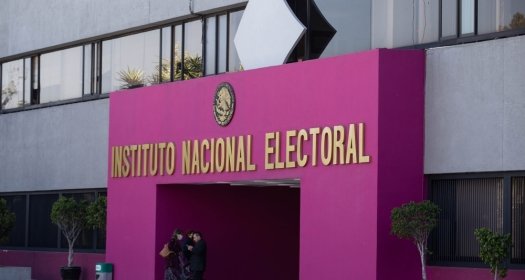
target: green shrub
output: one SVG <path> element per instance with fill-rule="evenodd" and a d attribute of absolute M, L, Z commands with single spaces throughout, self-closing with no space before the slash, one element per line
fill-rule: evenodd
<path fill-rule="evenodd" d="M 499 234 L 492 231 L 486 228 L 479 228 L 474 231 L 475 235 L 480 244 L 480 250 L 479 255 L 483 262 L 490 266 L 491 271 L 494 275 L 494 280 L 498 279 L 498 277 L 505 278 L 507 273 L 507 269 L 505 261 L 508 258 L 510 246 L 512 245 L 512 242 L 510 234 Z"/>

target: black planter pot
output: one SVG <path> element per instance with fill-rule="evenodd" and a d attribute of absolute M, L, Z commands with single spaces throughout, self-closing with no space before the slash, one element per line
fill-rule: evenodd
<path fill-rule="evenodd" d="M 70 267 L 61 267 L 61 271 L 60 269 L 62 280 L 78 280 L 80 279 L 81 271 L 81 267 L 77 267 L 74 266 Z"/>

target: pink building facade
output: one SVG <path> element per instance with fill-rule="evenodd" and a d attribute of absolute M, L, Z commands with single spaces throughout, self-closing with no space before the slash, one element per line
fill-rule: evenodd
<path fill-rule="evenodd" d="M 335 57 L 116 92 L 111 93 L 108 158 L 108 215 L 106 253 L 77 253 L 75 263 L 83 268 L 82 279 L 93 279 L 95 262 L 114 263 L 114 279 L 162 279 L 165 263 L 158 253 L 175 228 L 201 231 L 208 245 L 207 267 L 205 275 L 207 279 L 420 279 L 421 275 L 418 252 L 411 242 L 390 235 L 390 210 L 409 201 L 427 199 L 423 170 L 425 56 L 423 51 L 379 50 Z M 0 253 L 0 263 L 5 266 L 31 266 L 34 280 L 58 279 L 58 269 L 66 258 L 66 252 L 6 251 Z M 428 280 L 468 279 L 493 279 L 488 269 L 478 268 L 427 266 Z M 233 93 L 224 110 L 234 107 L 230 123 L 220 125 L 226 115 L 214 117 L 215 103 L 225 101 L 215 97 L 219 87 L 227 83 Z M 509 270 L 507 280 L 525 279 L 524 270 Z"/>
<path fill-rule="evenodd" d="M 416 279 L 420 276 L 417 251 L 410 242 L 397 239 L 390 234 L 390 210 L 404 202 L 423 199 L 423 150 L 424 52 L 377 50 L 368 52 L 236 73 L 113 93 L 110 98 L 108 216 L 106 261 L 114 264 L 114 279 L 161 279 L 165 262 L 157 253 L 175 228 L 200 230 L 208 244 L 206 278 L 214 279 Z M 235 94 L 235 111 L 229 125 L 219 126 L 214 117 L 214 98 L 218 85 L 229 82 Z"/>

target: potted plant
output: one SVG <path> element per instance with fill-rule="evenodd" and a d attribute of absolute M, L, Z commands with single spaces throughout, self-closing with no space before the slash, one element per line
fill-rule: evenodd
<path fill-rule="evenodd" d="M 10 211 L 7 207 L 7 205 L 6 201 L 2 198 L 0 198 L 0 243 L 3 243 L 7 241 L 9 236 L 10 232 L 14 226 L 15 220 L 16 219 L 15 214 Z"/>
<path fill-rule="evenodd" d="M 124 89 L 129 89 L 143 86 L 145 82 L 145 78 L 144 73 L 141 69 L 130 68 L 128 66 L 126 70 L 122 70 L 118 73 L 119 77 L 119 81 L 123 82 L 123 85 L 120 87 Z"/>
<path fill-rule="evenodd" d="M 169 60 L 165 59 L 161 59 L 163 60 L 159 66 L 157 62 L 154 68 L 153 74 L 148 78 L 150 84 L 159 84 L 165 82 L 169 82 L 171 78 L 171 71 L 170 64 Z"/>
<path fill-rule="evenodd" d="M 83 229 L 90 227 L 97 228 L 105 228 L 106 220 L 106 197 L 99 197 L 94 203 L 89 203 L 85 200 L 77 201 L 73 198 L 69 197 L 69 198 L 61 196 L 52 206 L 51 215 L 52 222 L 58 226 L 68 243 L 68 261 L 67 266 L 61 268 L 61 275 L 63 280 L 75 280 L 79 279 L 81 272 L 81 268 L 77 266 L 73 266 L 74 252 L 74 246 L 76 241 Z"/>

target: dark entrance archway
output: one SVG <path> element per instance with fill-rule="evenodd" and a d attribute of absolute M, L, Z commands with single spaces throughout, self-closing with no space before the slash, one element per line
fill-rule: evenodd
<path fill-rule="evenodd" d="M 300 189 L 297 181 L 291 183 L 282 181 L 273 181 L 242 182 L 200 185 L 157 185 L 157 244 L 159 248 L 169 239 L 174 228 L 186 230 L 197 230 L 202 232 L 208 247 L 206 279 L 245 279 L 258 280 L 275 279 L 290 280 L 299 279 L 299 236 L 300 214 Z M 164 265 L 164 261 L 159 255 L 156 264 L 156 279 L 162 279 Z"/>

